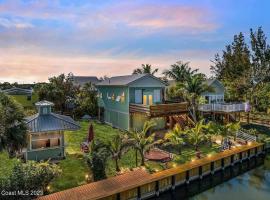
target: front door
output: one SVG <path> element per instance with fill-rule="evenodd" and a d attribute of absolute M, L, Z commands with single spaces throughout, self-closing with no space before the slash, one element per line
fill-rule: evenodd
<path fill-rule="evenodd" d="M 152 105 L 153 103 L 153 98 L 152 94 L 144 94 L 143 97 L 143 104 L 146 105 Z"/>

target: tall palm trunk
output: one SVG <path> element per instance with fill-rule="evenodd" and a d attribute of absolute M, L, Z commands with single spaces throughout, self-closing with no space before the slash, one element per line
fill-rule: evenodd
<path fill-rule="evenodd" d="M 119 163 L 118 162 L 118 158 L 115 158 L 115 162 L 116 170 L 118 173 L 120 170 Z"/>
<path fill-rule="evenodd" d="M 193 116 L 192 116 L 195 123 L 197 123 L 196 110 L 196 100 L 194 96 L 192 96 L 191 105 L 192 103 L 192 111 L 193 115 L 192 113 Z"/>
<path fill-rule="evenodd" d="M 145 166 L 145 160 L 143 151 L 140 151 L 141 159 L 141 166 Z"/>

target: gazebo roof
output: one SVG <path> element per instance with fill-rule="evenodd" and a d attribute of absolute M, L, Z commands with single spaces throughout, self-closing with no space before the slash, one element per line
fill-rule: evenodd
<path fill-rule="evenodd" d="M 73 130 L 77 130 L 80 128 L 79 124 L 74 121 L 71 117 L 57 114 L 53 113 L 49 113 L 51 114 L 42 115 L 40 114 L 36 114 L 27 118 L 26 119 L 26 123 L 28 127 L 28 130 L 33 133 L 36 132 L 43 132 L 54 131 Z"/>

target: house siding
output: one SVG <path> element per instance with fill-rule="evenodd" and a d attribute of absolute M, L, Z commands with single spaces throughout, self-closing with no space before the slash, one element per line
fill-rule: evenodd
<path fill-rule="evenodd" d="M 131 123 L 131 129 L 134 130 L 141 131 L 144 125 L 145 121 L 149 120 L 149 117 L 145 115 L 141 114 L 132 114 L 131 119 L 130 117 Z M 151 120 L 155 122 L 156 124 L 156 126 L 152 129 L 155 130 L 160 130 L 165 128 L 166 126 L 166 119 L 164 117 L 160 117 L 158 118 L 152 118 Z"/>
<path fill-rule="evenodd" d="M 158 91 L 159 89 L 162 95 L 162 89 L 164 88 L 160 87 L 132 87 L 130 88 L 129 89 L 129 95 L 130 103 L 135 103 L 135 90 L 142 90 L 143 92 L 143 94 L 152 95 L 154 98 L 154 90 L 158 89 Z M 160 102 L 155 102 L 157 103 L 161 103 L 163 98 L 161 94 Z"/>
<path fill-rule="evenodd" d="M 100 107 L 104 107 L 104 118 L 105 122 L 115 127 L 120 129 L 127 130 L 129 129 L 129 91 L 128 87 L 123 86 L 123 87 L 119 86 L 115 87 L 109 86 L 100 86 L 99 88 L 98 86 L 99 93 L 102 94 L 102 98 L 103 99 L 99 98 L 99 105 Z M 122 96 L 124 92 L 124 101 L 116 101 L 117 96 Z M 114 94 L 114 100 L 107 97 L 112 97 Z"/>

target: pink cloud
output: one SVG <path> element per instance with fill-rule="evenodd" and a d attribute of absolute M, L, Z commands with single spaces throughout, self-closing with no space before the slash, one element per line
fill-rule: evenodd
<path fill-rule="evenodd" d="M 105 12 L 103 12 L 103 17 L 105 16 L 107 20 L 115 21 L 115 23 L 119 22 L 123 22 L 130 26 L 146 28 L 153 29 L 178 28 L 184 30 L 188 30 L 192 29 L 206 31 L 210 31 L 217 28 L 217 24 L 210 18 L 214 17 L 210 11 L 207 8 L 201 7 L 174 5 L 161 5 L 157 4 L 149 5 L 132 5 L 132 6 L 124 4 L 110 8 Z M 110 16 L 113 12 L 113 17 Z"/>
<path fill-rule="evenodd" d="M 72 55 L 74 56 L 66 55 L 45 53 L 35 49 L 28 49 L 27 52 L 23 49 L 0 49 L 0 71 L 1 69 L 0 81 L 34 82 L 47 81 L 48 77 L 54 76 L 59 74 L 72 72 L 77 75 L 88 75 L 100 77 L 104 75 L 113 76 L 131 74 L 134 68 L 140 67 L 142 63 L 149 63 L 160 68 L 160 75 L 163 70 L 168 68 L 172 64 L 181 59 L 185 58 L 185 61 L 191 61 L 191 67 L 198 68 L 203 72 L 209 75 L 209 67 L 210 63 L 209 58 L 212 53 L 211 51 L 207 54 L 203 51 L 198 50 L 194 52 L 192 51 L 168 52 L 165 54 L 154 56 L 140 56 L 135 53 L 134 54 L 130 53 L 125 55 L 115 56 L 110 55 L 111 51 L 98 53 L 94 55 Z"/>

